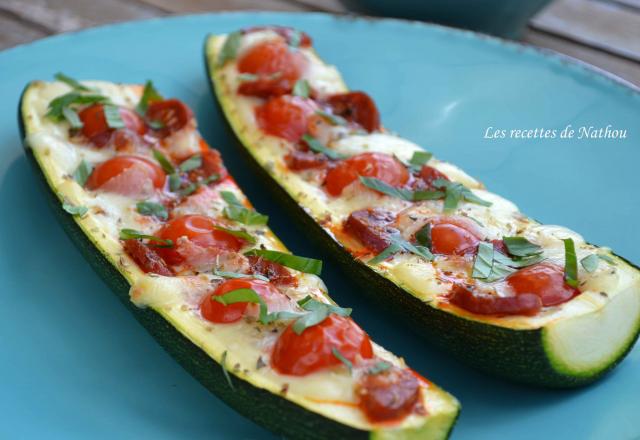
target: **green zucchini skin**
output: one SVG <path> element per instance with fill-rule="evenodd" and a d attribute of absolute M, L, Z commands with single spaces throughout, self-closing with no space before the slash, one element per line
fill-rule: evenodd
<path fill-rule="evenodd" d="M 254 386 L 249 382 L 232 375 L 233 390 L 229 385 L 223 373 L 222 367 L 197 346 L 190 341 L 151 308 L 139 308 L 130 301 L 129 294 L 130 285 L 115 266 L 111 264 L 82 231 L 72 216 L 62 209 L 61 201 L 48 183 L 31 149 L 26 141 L 26 125 L 22 111 L 22 99 L 28 87 L 23 90 L 18 109 L 18 124 L 26 155 L 33 167 L 36 176 L 46 194 L 46 198 L 56 217 L 71 240 L 91 266 L 131 313 L 156 340 L 176 361 L 205 387 L 228 405 L 247 418 L 277 434 L 294 439 L 369 439 L 369 432 L 344 425 L 307 410 L 278 395 Z"/>
<path fill-rule="evenodd" d="M 319 224 L 298 203 L 261 165 L 236 135 L 229 119 L 225 117 L 225 125 L 252 169 L 267 186 L 272 194 L 292 217 L 300 231 L 337 261 L 347 277 L 355 279 L 364 294 L 381 308 L 392 311 L 397 319 L 431 344 L 450 353 L 456 358 L 469 365 L 492 376 L 527 385 L 546 388 L 576 388 L 595 382 L 617 366 L 631 350 L 640 335 L 639 326 L 630 342 L 604 369 L 590 375 L 570 375 L 557 370 L 545 349 L 543 339 L 543 329 L 517 330 L 478 322 L 435 308 L 417 298 L 357 260 Z M 207 37 L 204 47 L 204 59 L 211 92 L 222 114 L 226 114 L 218 97 L 213 79 L 213 72 L 207 57 Z"/>

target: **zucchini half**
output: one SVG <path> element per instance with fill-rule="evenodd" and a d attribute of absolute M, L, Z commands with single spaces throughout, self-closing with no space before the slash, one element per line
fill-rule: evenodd
<path fill-rule="evenodd" d="M 69 176 L 69 168 L 77 166 L 78 157 L 65 157 L 53 144 L 67 141 L 68 123 L 54 123 L 44 117 L 47 103 L 53 98 L 69 91 L 68 87 L 60 82 L 52 83 L 34 81 L 27 86 L 22 94 L 18 110 L 18 120 L 26 154 L 34 168 L 38 181 L 42 183 L 51 207 L 67 234 L 94 269 L 135 317 L 168 353 L 172 355 L 184 368 L 214 394 L 240 413 L 261 426 L 288 438 L 313 439 L 346 438 L 379 438 L 383 439 L 410 438 L 444 439 L 448 437 L 458 416 L 459 406 L 457 400 L 431 383 L 423 382 L 421 391 L 427 411 L 426 415 L 414 414 L 396 425 L 372 425 L 346 411 L 341 414 L 341 408 L 308 400 L 300 395 L 291 395 L 284 386 L 276 390 L 263 373 L 268 367 L 243 364 L 242 369 L 234 356 L 234 349 L 220 347 L 220 340 L 232 347 L 243 346 L 227 336 L 226 342 L 216 333 L 226 334 L 225 329 L 219 326 L 203 332 L 177 310 L 183 307 L 170 307 L 160 301 L 140 308 L 131 300 L 150 283 L 170 283 L 155 286 L 164 294 L 178 288 L 169 281 L 177 277 L 148 276 L 124 253 L 117 237 L 108 236 L 108 228 L 102 229 L 91 210 L 83 217 L 73 216 L 63 209 L 62 201 L 80 202 L 89 200 L 90 195 Z M 86 83 L 118 104 L 132 104 L 132 98 L 140 98 L 142 86 L 117 85 L 101 82 Z M 404 365 L 403 361 L 374 344 L 374 352 L 384 354 L 393 364 Z M 276 248 L 286 253 L 286 247 L 265 227 L 267 237 Z M 123 95 L 113 96 L 114 90 L 123 90 Z M 331 301 L 322 287 L 321 291 L 327 302 Z M 244 333 L 230 337 L 242 340 Z M 236 194 L 242 194 L 233 182 Z M 309 274 L 323 287 L 322 281 Z M 335 372 L 322 377 L 334 377 Z M 304 378 L 313 379 L 315 373 Z"/>
<path fill-rule="evenodd" d="M 640 333 L 640 269 L 605 248 L 598 248 L 585 243 L 577 233 L 561 228 L 560 236 L 575 237 L 579 252 L 597 252 L 610 262 L 611 277 L 568 302 L 534 317 L 519 316 L 503 317 L 477 315 L 435 300 L 435 295 L 424 286 L 435 280 L 428 273 L 422 274 L 408 266 L 403 277 L 383 264 L 370 264 L 364 259 L 355 257 L 344 247 L 349 241 L 325 225 L 334 212 L 317 208 L 317 198 L 327 197 L 320 190 L 307 190 L 306 182 L 286 167 L 283 157 L 291 146 L 285 141 L 261 132 L 250 109 L 256 99 L 239 97 L 235 88 L 239 82 L 234 60 L 221 66 L 217 61 L 228 35 L 211 35 L 205 42 L 205 61 L 213 91 L 231 129 L 259 175 L 266 179 L 276 196 L 298 221 L 300 227 L 338 260 L 349 277 L 353 277 L 362 284 L 364 292 L 387 309 L 391 309 L 414 330 L 431 342 L 474 367 L 493 375 L 531 385 L 559 388 L 582 386 L 593 382 L 615 367 L 632 348 Z M 309 76 L 321 72 L 315 81 L 321 87 L 331 86 L 332 93 L 349 91 L 338 72 L 320 59 L 313 49 L 302 48 L 313 69 L 304 77 L 313 82 Z M 435 164 L 453 180 L 464 184 L 486 198 L 517 211 L 513 204 L 484 190 L 481 184 L 453 165 L 432 159 Z M 387 146 L 382 151 L 400 156 L 406 161 L 420 147 L 394 135 L 398 148 Z M 364 151 L 348 145 L 341 138 L 342 153 L 353 154 Z M 545 227 L 528 219 L 535 227 Z"/>

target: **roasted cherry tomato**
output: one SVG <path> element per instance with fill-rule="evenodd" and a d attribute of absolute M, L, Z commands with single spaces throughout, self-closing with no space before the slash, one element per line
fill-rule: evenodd
<path fill-rule="evenodd" d="M 225 305 L 213 299 L 214 296 L 220 296 L 232 291 L 240 289 L 252 289 L 265 300 L 272 296 L 281 295 L 279 291 L 273 285 L 268 282 L 256 279 L 232 279 L 226 281 L 219 285 L 211 295 L 207 295 L 201 304 L 200 308 L 202 315 L 206 320 L 217 323 L 229 323 L 238 321 L 243 317 L 249 304 L 248 302 L 241 302 Z"/>
<path fill-rule="evenodd" d="M 112 134 L 117 130 L 108 126 L 104 111 L 104 106 L 101 104 L 94 104 L 79 112 L 79 117 L 83 124 L 80 132 L 97 147 L 103 147 L 110 142 Z M 122 120 L 126 127 L 132 134 L 143 135 L 146 131 L 146 126 L 143 120 L 133 111 L 120 106 L 119 111 Z"/>
<path fill-rule="evenodd" d="M 102 187 L 113 178 L 120 175 L 126 170 L 134 166 L 141 171 L 140 173 L 132 174 L 130 179 L 124 179 L 116 185 L 107 189 L 113 192 L 124 194 L 130 194 L 146 184 L 146 178 L 151 180 L 154 187 L 159 189 L 163 187 L 165 182 L 166 176 L 163 170 L 157 165 L 148 159 L 136 156 L 126 155 L 118 155 L 96 166 L 87 181 L 86 186 L 88 189 L 95 190 Z"/>
<path fill-rule="evenodd" d="M 271 135 L 283 138 L 296 144 L 307 131 L 308 119 L 314 112 L 313 104 L 309 100 L 299 97 L 289 95 L 272 98 L 261 106 L 256 108 L 255 112 L 258 124 L 262 130 Z"/>
<path fill-rule="evenodd" d="M 378 110 L 375 103 L 371 97 L 365 93 L 360 91 L 354 91 L 330 96 L 327 101 L 333 113 L 358 124 L 366 130 L 372 132 L 380 129 L 380 118 Z"/>
<path fill-rule="evenodd" d="M 480 241 L 481 241 L 480 234 L 473 222 L 462 217 L 442 216 L 428 220 L 431 225 L 431 249 L 433 253 L 447 255 L 463 255 L 475 252 Z"/>
<path fill-rule="evenodd" d="M 502 297 L 495 294 L 489 294 L 474 292 L 469 288 L 456 284 L 453 287 L 449 295 L 449 301 L 459 307 L 473 313 L 484 315 L 521 315 L 532 316 L 538 313 L 542 306 L 542 302 L 538 296 L 532 293 L 524 293 L 513 296 L 506 297 Z"/>
<path fill-rule="evenodd" d="M 237 68 L 240 73 L 256 75 L 257 80 L 243 81 L 238 88 L 239 94 L 265 97 L 290 93 L 297 80 L 301 77 L 307 65 L 307 60 L 301 52 L 291 50 L 283 39 L 275 39 L 256 44 L 239 57 L 237 64 Z"/>
<path fill-rule="evenodd" d="M 378 374 L 365 374 L 358 383 L 356 390 L 359 406 L 370 421 L 374 423 L 399 421 L 412 412 L 419 402 L 420 396 L 420 384 L 417 378 L 410 370 L 393 367 Z"/>
<path fill-rule="evenodd" d="M 154 132 L 157 136 L 164 137 L 168 136 L 184 128 L 194 117 L 190 108 L 180 100 L 174 99 L 167 99 L 169 100 L 154 101 L 150 103 L 147 109 L 146 117 L 150 124 L 159 124 L 160 128 L 154 129 Z"/>
<path fill-rule="evenodd" d="M 155 235 L 163 239 L 172 241 L 175 245 L 170 248 L 157 248 L 157 251 L 167 263 L 174 265 L 184 262 L 184 256 L 179 253 L 177 248 L 179 248 L 178 239 L 185 237 L 198 246 L 205 248 L 213 248 L 232 251 L 239 251 L 244 244 L 244 241 L 222 230 L 216 229 L 217 224 L 215 220 L 209 217 L 201 215 L 186 215 L 174 219 L 170 221 L 159 230 Z"/>
<path fill-rule="evenodd" d="M 189 181 L 196 182 L 201 180 L 210 178 L 212 176 L 218 176 L 218 179 L 214 180 L 217 182 L 227 177 L 228 173 L 224 165 L 219 151 L 214 149 L 206 149 L 200 153 L 202 165 L 198 168 L 194 169 L 189 172 Z M 189 159 L 188 157 L 185 161 Z"/>
<path fill-rule="evenodd" d="M 398 187 L 403 185 L 408 181 L 409 175 L 405 166 L 392 156 L 387 154 L 371 152 L 372 153 L 362 153 L 344 160 L 328 172 L 325 181 L 326 188 L 328 193 L 334 196 L 339 196 L 342 192 L 344 188 L 361 176 L 376 178 L 392 186 Z"/>
<path fill-rule="evenodd" d="M 351 319 L 332 314 L 319 324 L 307 328 L 299 335 L 293 331 L 292 324 L 288 326 L 278 339 L 273 349 L 271 361 L 273 368 L 280 373 L 289 375 L 302 376 L 324 369 L 340 365 L 341 361 L 334 355 L 334 349 L 347 359 L 353 363 L 357 362 L 358 358 L 367 359 L 373 356 L 372 346 L 368 335 Z"/>
<path fill-rule="evenodd" d="M 559 304 L 568 301 L 580 293 L 579 289 L 569 286 L 565 281 L 563 268 L 555 264 L 548 262 L 543 262 L 521 269 L 507 277 L 506 281 L 511 288 L 519 295 L 525 293 L 534 294 L 540 297 L 543 306 L 550 306 Z"/>

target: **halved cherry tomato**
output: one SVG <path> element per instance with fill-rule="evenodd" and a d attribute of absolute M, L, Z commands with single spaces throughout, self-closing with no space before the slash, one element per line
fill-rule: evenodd
<path fill-rule="evenodd" d="M 126 155 L 118 155 L 106 161 L 95 167 L 86 184 L 87 189 L 95 190 L 103 186 L 110 180 L 133 166 L 136 166 L 145 173 L 152 182 L 154 187 L 159 189 L 163 187 L 165 182 L 166 176 L 163 170 L 153 162 L 145 158 L 136 156 Z M 137 188 L 122 188 L 121 192 L 126 193 Z M 133 181 L 127 183 L 133 185 L 141 185 L 145 183 Z"/>
<path fill-rule="evenodd" d="M 170 240 L 175 244 L 170 248 L 157 248 L 157 251 L 167 263 L 174 265 L 180 264 L 184 261 L 184 257 L 176 249 L 179 238 L 184 237 L 188 238 L 193 243 L 204 248 L 213 248 L 232 251 L 238 251 L 242 248 L 244 241 L 224 231 L 216 229 L 217 224 L 215 220 L 209 217 L 201 215 L 186 215 L 173 219 L 166 224 L 154 235 L 166 240 Z"/>
<path fill-rule="evenodd" d="M 294 37 L 294 33 L 299 33 L 300 40 L 299 41 L 299 47 L 308 47 L 311 45 L 312 41 L 309 35 L 304 32 L 296 30 L 292 28 L 284 26 L 255 26 L 243 30 L 243 33 L 248 33 L 262 31 L 267 30 L 271 30 L 275 32 L 284 38 L 288 44 L 292 44 Z"/>
<path fill-rule="evenodd" d="M 444 216 L 428 219 L 431 226 L 431 249 L 433 253 L 445 255 L 463 255 L 475 252 L 481 239 L 480 233 L 473 222 L 462 217 Z"/>
<path fill-rule="evenodd" d="M 536 295 L 540 297 L 543 306 L 551 306 L 566 302 L 580 293 L 578 289 L 568 285 L 565 281 L 563 268 L 555 264 L 548 262 L 543 262 L 521 269 L 505 278 L 507 283 L 518 295 L 527 293 Z"/>
<path fill-rule="evenodd" d="M 532 316 L 538 313 L 542 306 L 542 301 L 536 294 L 530 293 L 524 293 L 513 296 L 503 297 L 493 294 L 485 294 L 471 291 L 471 289 L 455 283 L 449 295 L 449 301 L 455 305 L 470 312 L 482 315 L 521 315 Z"/>
<path fill-rule="evenodd" d="M 372 153 L 362 153 L 339 162 L 337 166 L 329 171 L 326 177 L 325 183 L 328 193 L 334 196 L 340 195 L 344 188 L 361 176 L 376 178 L 392 186 L 398 187 L 404 185 L 408 180 L 409 174 L 405 166 L 392 156 L 387 154 L 371 152 Z"/>
<path fill-rule="evenodd" d="M 335 356 L 333 349 L 337 350 L 340 354 L 353 363 L 357 362 L 358 358 L 367 359 L 373 357 L 373 352 L 371 342 L 367 334 L 351 319 L 332 314 L 319 324 L 306 328 L 299 336 L 293 331 L 292 324 L 287 327 L 277 341 L 273 349 L 271 362 L 274 369 L 282 374 L 302 376 L 324 369 L 340 365 L 341 361 Z"/>
<path fill-rule="evenodd" d="M 154 101 L 150 103 L 147 109 L 146 116 L 147 120 L 151 123 L 159 123 L 163 127 L 153 130 L 159 137 L 166 137 L 184 128 L 194 117 L 192 111 L 188 106 L 178 99 L 167 99 L 169 100 Z"/>
<path fill-rule="evenodd" d="M 272 98 L 264 104 L 256 108 L 255 113 L 259 127 L 268 134 L 283 138 L 296 144 L 307 131 L 308 119 L 314 113 L 314 109 L 313 105 L 310 101 L 300 97 L 288 95 Z"/>
<path fill-rule="evenodd" d="M 328 98 L 327 102 L 332 109 L 333 113 L 358 124 L 368 131 L 372 132 L 380 129 L 380 116 L 375 103 L 369 95 L 360 91 L 355 91 L 333 95 Z"/>
<path fill-rule="evenodd" d="M 240 73 L 257 75 L 258 79 L 251 81 L 244 81 L 238 88 L 239 94 L 264 97 L 287 94 L 291 92 L 295 83 L 302 75 L 307 65 L 307 61 L 304 55 L 299 51 L 292 51 L 282 38 L 259 43 L 249 49 L 238 59 L 237 68 Z"/>
<path fill-rule="evenodd" d="M 277 295 L 282 295 L 274 286 L 268 282 L 256 279 L 232 279 L 224 282 L 218 286 L 212 294 L 206 296 L 200 306 L 200 310 L 204 318 L 209 321 L 217 323 L 229 323 L 238 321 L 243 317 L 249 304 L 248 302 L 241 302 L 225 305 L 213 299 L 212 296 L 220 296 L 232 291 L 240 289 L 251 289 L 264 299 Z"/>
<path fill-rule="evenodd" d="M 357 384 L 356 392 L 359 398 L 358 405 L 370 421 L 374 423 L 399 421 L 411 413 L 419 402 L 420 396 L 420 384 L 417 378 L 410 370 L 393 367 L 378 374 L 365 374 Z"/>
<path fill-rule="evenodd" d="M 79 117 L 83 124 L 80 132 L 95 145 L 98 147 L 104 147 L 111 139 L 111 135 L 116 129 L 111 128 L 107 123 L 104 113 L 104 106 L 101 104 L 94 104 L 79 112 Z M 146 126 L 143 120 L 133 111 L 123 107 L 119 107 L 119 112 L 126 129 L 135 134 L 142 135 L 146 132 Z"/>

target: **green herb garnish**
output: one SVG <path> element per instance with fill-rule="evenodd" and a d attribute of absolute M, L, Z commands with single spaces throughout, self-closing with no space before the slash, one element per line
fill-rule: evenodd
<path fill-rule="evenodd" d="M 175 173 L 175 169 L 173 165 L 171 163 L 159 150 L 153 148 L 152 153 L 157 162 L 159 163 L 166 174 L 173 174 Z"/>
<path fill-rule="evenodd" d="M 195 154 L 180 164 L 179 169 L 182 172 L 188 172 L 201 167 L 202 165 L 202 158 L 200 154 Z"/>
<path fill-rule="evenodd" d="M 163 205 L 159 203 L 148 201 L 142 201 L 137 203 L 136 207 L 138 212 L 142 215 L 149 216 L 154 216 L 162 220 L 168 220 L 168 212 L 167 208 Z"/>
<path fill-rule="evenodd" d="M 62 107 L 62 113 L 64 117 L 73 129 L 79 129 L 83 127 L 83 123 L 80 119 L 78 114 L 75 110 L 70 107 Z"/>
<path fill-rule="evenodd" d="M 117 106 L 110 104 L 106 104 L 103 106 L 103 110 L 106 122 L 109 128 L 116 129 L 121 128 L 125 128 L 126 126 L 121 116 L 119 108 Z"/>
<path fill-rule="evenodd" d="M 295 82 L 292 93 L 294 96 L 298 96 L 304 98 L 309 98 L 310 94 L 310 87 L 309 82 L 305 79 L 301 78 Z"/>
<path fill-rule="evenodd" d="M 570 286 L 574 287 L 578 287 L 578 275 L 577 258 L 575 249 L 575 245 L 573 239 L 569 238 L 561 240 L 564 242 L 565 254 L 565 260 L 564 275 L 566 283 Z"/>
<path fill-rule="evenodd" d="M 241 42 L 242 36 L 242 31 L 236 31 L 228 35 L 226 39 L 222 48 L 219 53 L 217 63 L 220 68 L 228 61 L 235 59 Z"/>
<path fill-rule="evenodd" d="M 163 97 L 157 90 L 154 86 L 152 81 L 148 80 L 145 83 L 145 84 L 141 98 L 136 107 L 136 111 L 141 115 L 145 115 L 148 109 L 150 102 L 163 100 Z M 155 129 L 163 127 L 156 127 L 152 126 Z"/>
<path fill-rule="evenodd" d="M 76 92 L 70 92 L 54 99 L 49 103 L 48 110 L 45 116 L 57 122 L 60 122 L 65 119 L 64 113 L 64 109 L 72 106 L 88 104 L 105 103 L 109 102 L 108 98 L 100 95 L 86 95 Z"/>
<path fill-rule="evenodd" d="M 373 258 L 368 261 L 368 264 L 377 264 L 385 260 L 395 254 L 402 251 L 408 252 L 421 257 L 428 261 L 432 261 L 434 257 L 429 248 L 419 245 L 417 246 L 405 240 L 398 234 L 389 237 L 390 245 Z"/>
<path fill-rule="evenodd" d="M 424 165 L 433 157 L 432 153 L 425 151 L 415 151 L 409 161 L 409 165 L 412 171 L 419 171 L 423 165 Z"/>
<path fill-rule="evenodd" d="M 374 366 L 367 370 L 367 374 L 374 375 L 379 374 L 387 370 L 392 367 L 392 364 L 386 361 L 378 361 Z"/>
<path fill-rule="evenodd" d="M 281 319 L 294 319 L 303 316 L 303 314 L 291 312 L 282 312 L 268 313 L 267 305 L 263 298 L 254 290 L 249 288 L 240 288 L 218 296 L 214 295 L 210 298 L 226 306 L 231 304 L 243 302 L 257 304 L 259 305 L 259 322 L 266 325 Z"/>
<path fill-rule="evenodd" d="M 312 151 L 323 154 L 332 159 L 336 160 L 346 158 L 343 154 L 330 149 L 321 144 L 317 139 L 312 136 L 308 134 L 303 134 L 302 138 Z"/>
<path fill-rule="evenodd" d="M 256 239 L 252 235 L 245 231 L 239 230 L 235 230 L 223 227 L 217 226 L 216 225 L 214 229 L 222 231 L 228 234 L 232 235 L 248 242 L 249 243 L 254 244 L 256 243 Z"/>
<path fill-rule="evenodd" d="M 215 269 L 211 272 L 217 276 L 229 279 L 253 278 L 268 282 L 270 279 L 260 274 L 246 274 L 234 272 L 222 271 Z"/>
<path fill-rule="evenodd" d="M 332 354 L 346 366 L 350 374 L 352 374 L 353 365 L 352 362 L 347 359 L 337 348 L 333 347 L 332 350 Z"/>
<path fill-rule="evenodd" d="M 222 355 L 221 360 L 221 366 L 223 374 L 224 375 L 227 382 L 231 389 L 235 389 L 233 384 L 231 380 L 231 378 L 226 366 L 227 351 L 225 350 Z"/>
<path fill-rule="evenodd" d="M 503 241 L 510 255 L 518 257 L 529 257 L 535 255 L 541 254 L 543 251 L 542 247 L 532 243 L 523 237 L 514 236 L 512 237 L 503 237 Z"/>
<path fill-rule="evenodd" d="M 316 110 L 316 114 L 320 116 L 326 121 L 330 124 L 334 126 L 344 126 L 348 125 L 348 121 L 342 117 L 338 115 L 336 115 L 320 110 Z"/>
<path fill-rule="evenodd" d="M 87 92 L 94 91 L 96 90 L 83 85 L 75 79 L 68 76 L 60 72 L 59 72 L 54 75 L 54 79 L 65 83 L 75 90 Z"/>
<path fill-rule="evenodd" d="M 238 79 L 243 82 L 248 81 L 255 81 L 259 79 L 259 75 L 255 74 L 247 73 L 242 73 L 238 74 Z"/>
<path fill-rule="evenodd" d="M 592 254 L 585 257 L 580 260 L 580 263 L 585 270 L 590 273 L 594 272 L 598 267 L 600 259 L 598 255 L 596 254 Z"/>
<path fill-rule="evenodd" d="M 166 248 L 173 247 L 174 245 L 173 241 L 169 239 L 164 239 L 151 235 L 145 234 L 133 229 L 125 228 L 120 230 L 119 237 L 121 240 L 134 239 L 147 239 L 153 242 L 161 243 L 163 244 L 151 244 L 155 247 L 161 247 Z"/>
<path fill-rule="evenodd" d="M 407 189 L 399 188 L 394 187 L 379 179 L 371 177 L 359 176 L 359 180 L 363 185 L 379 192 L 401 200 L 412 201 L 414 200 L 414 195 L 413 191 Z"/>
<path fill-rule="evenodd" d="M 225 216 L 230 219 L 248 225 L 265 225 L 268 221 L 268 216 L 261 214 L 254 210 L 245 207 L 237 198 L 234 193 L 227 191 L 221 191 L 220 194 L 227 203 L 228 205 L 224 211 Z"/>
<path fill-rule="evenodd" d="M 431 247 L 431 223 L 426 223 L 421 229 L 416 232 L 415 237 L 418 244 L 430 249 Z"/>
<path fill-rule="evenodd" d="M 73 173 L 73 177 L 76 182 L 82 187 L 84 187 L 88 179 L 92 172 L 92 166 L 90 165 L 83 159 Z"/>
<path fill-rule="evenodd" d="M 352 309 L 348 308 L 343 308 L 318 301 L 309 296 L 307 296 L 298 302 L 298 305 L 308 312 L 296 320 L 292 326 L 292 330 L 299 335 L 306 329 L 322 322 L 331 314 L 336 314 L 340 316 L 346 317 L 351 314 Z"/>
<path fill-rule="evenodd" d="M 475 278 L 485 279 L 489 277 L 492 271 L 494 260 L 494 248 L 492 243 L 484 242 L 480 242 L 474 262 L 472 270 L 472 277 Z"/>
<path fill-rule="evenodd" d="M 74 205 L 66 201 L 62 204 L 63 209 L 68 213 L 75 216 L 79 216 L 81 217 L 85 215 L 88 211 L 88 208 L 84 206 L 80 206 Z"/>
<path fill-rule="evenodd" d="M 458 206 L 461 201 L 465 201 L 475 203 L 484 206 L 491 206 L 492 203 L 484 200 L 475 195 L 472 191 L 461 183 L 453 182 L 443 179 L 437 179 L 433 181 L 433 186 L 439 189 L 444 190 L 445 194 L 444 207 L 444 212 L 447 213 L 454 211 Z"/>
<path fill-rule="evenodd" d="M 308 273 L 316 275 L 320 275 L 322 270 L 322 261 L 320 260 L 298 256 L 291 254 L 273 250 L 259 249 L 252 249 L 244 254 L 248 256 L 259 256 L 265 259 L 304 273 Z"/>

